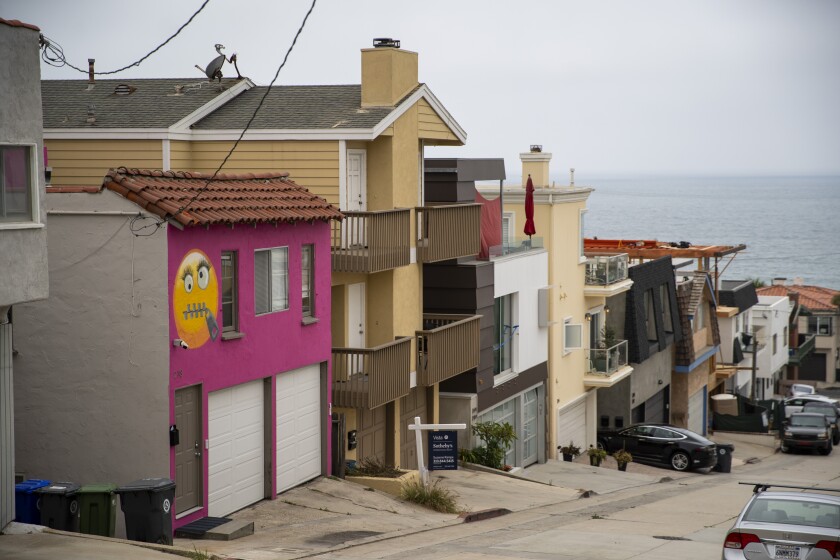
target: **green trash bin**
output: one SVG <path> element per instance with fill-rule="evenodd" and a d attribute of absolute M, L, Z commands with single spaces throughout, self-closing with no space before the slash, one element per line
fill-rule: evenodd
<path fill-rule="evenodd" d="M 117 487 L 114 483 L 84 485 L 80 488 L 77 498 L 79 503 L 80 513 L 80 532 L 87 534 L 114 537 L 116 521 L 116 498 L 115 491 Z"/>

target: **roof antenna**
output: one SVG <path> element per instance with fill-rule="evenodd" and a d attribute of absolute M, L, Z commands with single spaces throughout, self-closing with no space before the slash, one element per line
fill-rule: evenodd
<path fill-rule="evenodd" d="M 236 53 L 232 54 L 228 59 L 222 52 L 225 47 L 221 44 L 216 44 L 215 49 L 219 55 L 215 58 L 203 69 L 198 65 L 194 66 L 205 74 L 211 83 L 214 79 L 220 83 L 223 76 L 221 69 L 224 63 L 228 62 L 234 65 L 237 73 L 237 79 L 243 79 L 238 69 L 237 63 Z"/>

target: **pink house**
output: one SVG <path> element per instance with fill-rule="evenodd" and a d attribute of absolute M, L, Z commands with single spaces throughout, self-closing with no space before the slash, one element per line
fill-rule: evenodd
<path fill-rule="evenodd" d="M 168 295 L 169 413 L 169 475 L 176 483 L 175 528 L 205 516 L 221 517 L 316 477 L 329 474 L 330 400 L 330 220 L 342 217 L 330 204 L 289 180 L 286 174 L 219 175 L 212 182 L 199 173 L 126 170 L 110 170 L 102 186 L 142 207 L 147 215 L 132 222 L 133 232 L 143 235 L 165 224 Z"/>

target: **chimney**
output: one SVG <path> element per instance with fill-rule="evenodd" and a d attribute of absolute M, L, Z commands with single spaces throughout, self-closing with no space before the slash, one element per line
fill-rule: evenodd
<path fill-rule="evenodd" d="M 787 278 L 785 277 L 774 277 L 772 280 L 772 285 L 777 286 L 784 286 L 786 282 Z"/>
<path fill-rule="evenodd" d="M 393 107 L 401 99 L 418 85 L 418 57 L 417 53 L 400 49 L 400 41 L 388 38 L 378 38 L 373 41 L 374 48 L 362 49 L 362 87 L 361 95 L 362 107 L 381 106 Z"/>
<path fill-rule="evenodd" d="M 529 152 L 520 154 L 520 158 L 522 162 L 522 175 L 523 187 L 529 173 L 535 188 L 545 188 L 549 187 L 549 163 L 552 157 L 551 153 L 542 152 L 542 146 L 538 145 L 532 145 Z"/>
<path fill-rule="evenodd" d="M 94 73 L 94 69 L 95 59 L 91 58 L 88 59 L 89 67 L 88 71 L 89 79 L 89 84 L 94 84 L 95 82 Z"/>
<path fill-rule="evenodd" d="M 798 286 L 803 286 L 804 284 L 804 279 L 801 277 L 795 277 L 793 281 L 793 285 Z"/>

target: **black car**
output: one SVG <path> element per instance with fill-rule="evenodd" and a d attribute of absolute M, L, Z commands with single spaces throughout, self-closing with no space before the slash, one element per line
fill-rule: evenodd
<path fill-rule="evenodd" d="M 830 422 L 832 433 L 832 444 L 836 445 L 840 444 L 840 412 L 834 404 L 818 402 L 808 402 L 803 407 L 802 412 L 811 413 L 819 413 L 824 415 Z"/>
<path fill-rule="evenodd" d="M 831 429 L 829 420 L 822 413 L 808 413 L 802 412 L 792 414 L 788 420 L 783 424 L 783 435 L 781 443 L 781 452 L 787 453 L 794 449 L 817 449 L 821 455 L 829 455 L 833 448 L 831 437 Z"/>
<path fill-rule="evenodd" d="M 715 443 L 698 434 L 686 429 L 664 424 L 638 424 L 616 431 L 598 431 L 598 445 L 611 453 L 624 449 L 632 454 L 634 461 L 658 463 L 666 465 L 678 471 L 684 471 L 694 468 L 710 468 L 715 466 L 717 462 L 716 447 Z"/>

